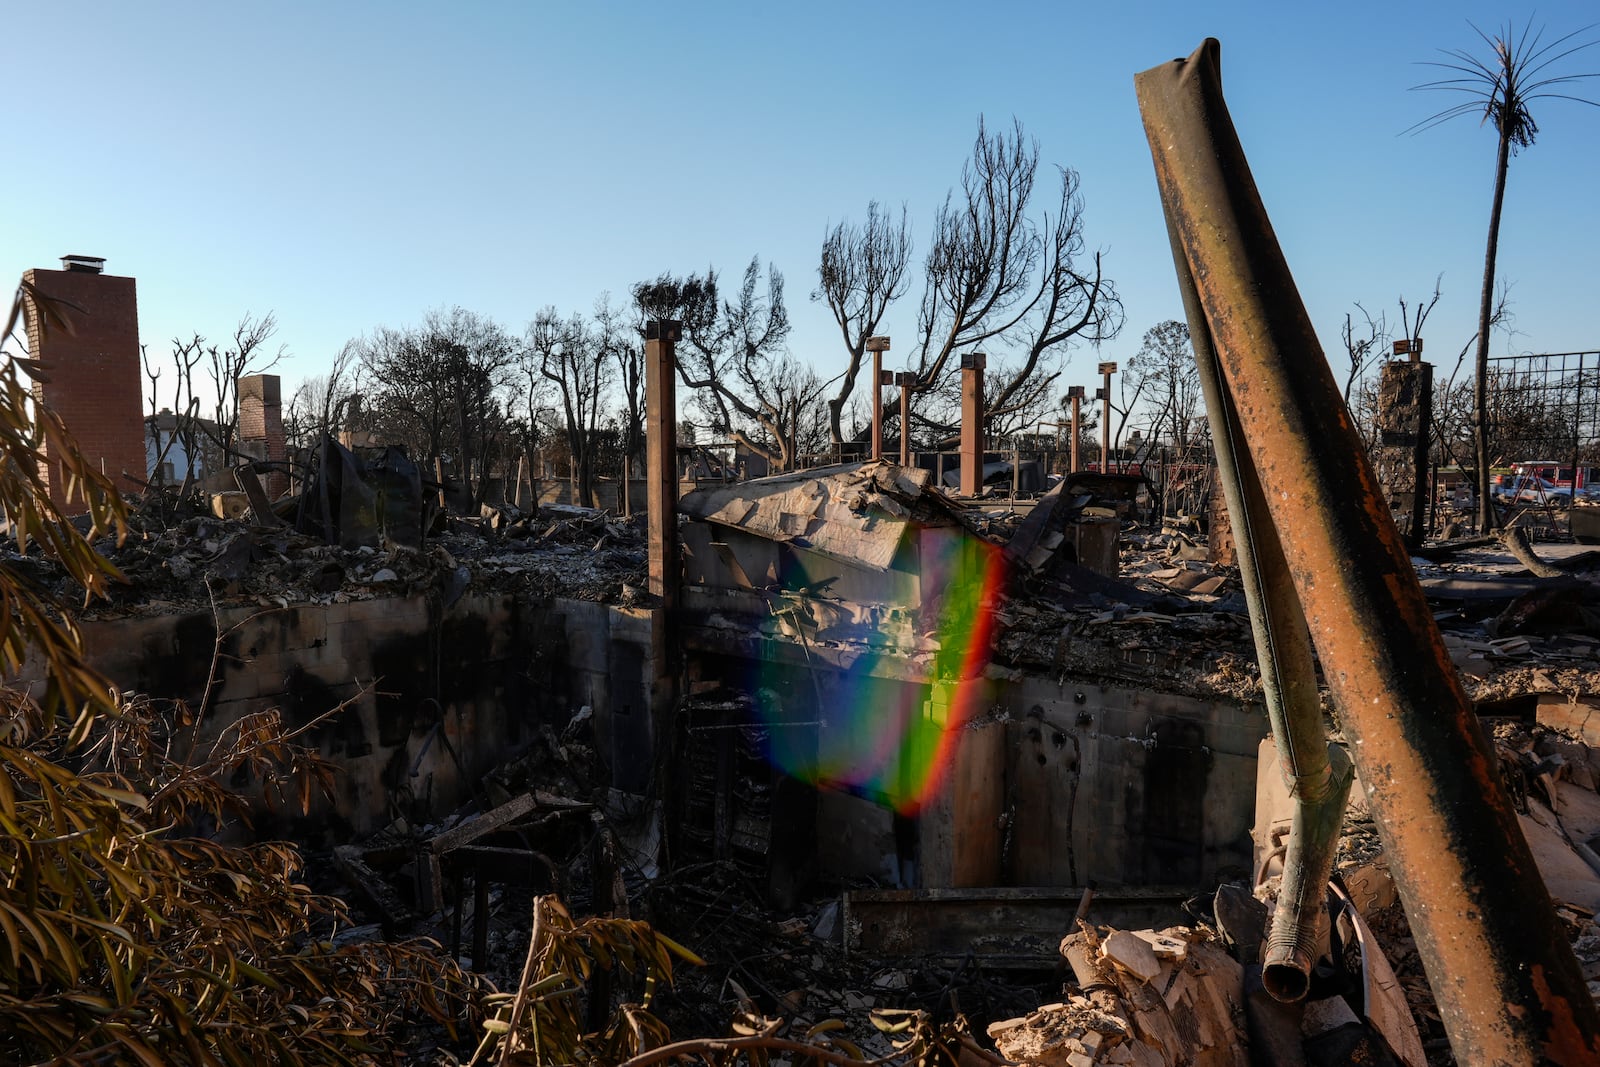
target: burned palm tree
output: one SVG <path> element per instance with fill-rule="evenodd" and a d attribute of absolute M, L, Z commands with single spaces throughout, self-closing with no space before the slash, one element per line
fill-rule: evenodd
<path fill-rule="evenodd" d="M 1511 154 L 1533 144 L 1539 129 L 1529 108 L 1533 100 L 1555 98 L 1593 105 L 1597 102 L 1566 92 L 1563 87 L 1598 75 L 1594 73 L 1558 74 L 1551 70 L 1575 54 L 1600 42 L 1600 38 L 1578 39 L 1594 26 L 1578 30 L 1544 44 L 1542 27 L 1535 29 L 1530 22 L 1519 32 L 1510 25 L 1492 37 L 1473 25 L 1473 29 L 1494 54 L 1485 60 L 1464 49 L 1444 49 L 1445 60 L 1429 62 L 1453 75 L 1414 87 L 1465 94 L 1466 99 L 1427 118 L 1407 132 L 1421 132 L 1458 116 L 1480 114 L 1483 122 L 1492 122 L 1498 134 L 1498 150 L 1477 330 L 1473 419 L 1477 472 L 1478 518 L 1480 529 L 1489 530 L 1496 522 L 1489 495 L 1490 467 L 1487 372 L 1497 252 L 1506 180 Z"/>

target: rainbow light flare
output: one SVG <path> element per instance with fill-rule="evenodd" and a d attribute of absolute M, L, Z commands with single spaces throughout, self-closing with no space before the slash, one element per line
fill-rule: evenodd
<path fill-rule="evenodd" d="M 922 587 L 927 605 L 937 611 L 937 648 L 929 674 L 932 684 L 903 681 L 905 657 L 877 651 L 859 657 L 821 696 L 823 725 L 814 732 L 779 726 L 786 718 L 787 693 L 797 682 L 764 667 L 762 683 L 756 686 L 756 712 L 769 726 L 767 758 L 787 775 L 810 783 L 842 786 L 886 798 L 901 814 L 914 814 L 935 794 L 953 760 L 960 731 L 980 708 L 983 670 L 988 661 L 994 626 L 994 607 L 1007 577 L 1005 563 L 999 548 L 951 528 L 949 537 L 922 537 Z M 801 701 L 812 698 L 809 691 L 794 696 Z"/>

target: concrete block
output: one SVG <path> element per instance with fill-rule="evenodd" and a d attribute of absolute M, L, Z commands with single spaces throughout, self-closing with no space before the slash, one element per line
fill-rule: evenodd
<path fill-rule="evenodd" d="M 1600 697 L 1581 695 L 1571 698 L 1558 694 L 1545 694 L 1540 697 L 1536 711 L 1537 720 L 1539 724 L 1559 730 L 1582 741 L 1591 747 L 1600 747 Z"/>

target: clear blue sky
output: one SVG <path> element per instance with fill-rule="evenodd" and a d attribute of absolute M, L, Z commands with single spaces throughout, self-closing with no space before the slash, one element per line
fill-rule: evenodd
<path fill-rule="evenodd" d="M 823 306 L 809 302 L 820 239 L 834 221 L 860 218 L 870 198 L 908 207 L 922 255 L 936 207 L 957 179 L 981 113 L 997 124 L 1020 118 L 1047 160 L 1081 172 L 1090 245 L 1101 247 L 1127 306 L 1127 328 L 1112 344 L 1075 352 L 1067 380 L 1088 382 L 1096 359 L 1126 357 L 1150 325 L 1182 315 L 1131 79 L 1136 72 L 1220 38 L 1228 100 L 1272 219 L 1326 347 L 1355 300 L 1392 315 L 1396 296 L 1423 297 L 1442 273 L 1444 298 L 1425 331 L 1431 359 L 1448 363 L 1474 330 L 1495 136 L 1467 118 L 1414 137 L 1402 131 L 1452 101 L 1407 89 L 1430 78 L 1440 46 L 1486 50 L 1470 29 L 1536 20 L 1555 36 L 1597 20 L 1592 0 L 1505 7 L 1476 3 L 1242 4 L 1208 15 L 1195 3 L 881 4 L 364 3 L 10 3 L 4 8 L 10 157 L 0 172 L 0 276 L 11 278 L 69 252 L 106 256 L 110 272 L 138 277 L 143 340 L 162 353 L 175 334 L 224 335 L 244 312 L 275 312 L 292 359 L 280 367 L 287 384 L 322 370 L 344 341 L 378 326 L 414 324 L 428 308 L 460 304 L 520 330 L 542 305 L 586 312 L 605 289 L 621 297 L 637 279 L 716 266 L 732 280 L 755 253 L 787 274 L 792 350 L 832 376 L 838 336 Z M 1594 256 L 1600 231 L 1600 109 L 1544 100 L 1539 142 L 1512 162 L 1501 256 L 1520 333 L 1495 351 L 1600 349 Z M 885 326 L 903 357 L 913 334 L 915 289 Z M 1600 48 L 1573 69 L 1600 70 Z"/>

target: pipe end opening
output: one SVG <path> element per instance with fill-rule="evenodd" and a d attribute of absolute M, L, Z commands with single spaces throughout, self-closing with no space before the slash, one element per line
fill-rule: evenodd
<path fill-rule="evenodd" d="M 1262 983 L 1267 992 L 1277 1001 L 1287 1003 L 1297 1002 L 1305 997 L 1309 989 L 1309 973 L 1289 963 L 1270 963 L 1263 967 Z"/>

